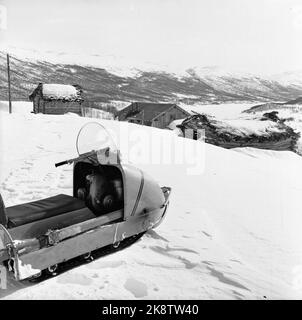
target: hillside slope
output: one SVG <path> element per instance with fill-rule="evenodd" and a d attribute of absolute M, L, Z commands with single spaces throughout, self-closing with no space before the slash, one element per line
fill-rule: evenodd
<path fill-rule="evenodd" d="M 273 78 L 239 74 L 222 73 L 212 68 L 191 68 L 179 74 L 161 70 L 160 67 L 148 69 L 136 69 L 135 73 L 118 72 L 106 66 L 103 67 L 85 64 L 51 62 L 35 59 L 22 58 L 22 56 L 11 55 L 12 100 L 27 100 L 29 95 L 39 82 L 52 83 L 79 84 L 83 87 L 88 101 L 103 103 L 101 102 L 120 101 L 126 102 L 137 101 L 166 101 L 190 104 L 203 103 L 216 103 L 246 101 L 257 102 L 271 100 L 275 101 L 292 99 L 302 94 L 302 83 L 282 83 Z M 7 100 L 6 54 L 0 51 L 0 100 Z M 89 56 L 86 61 L 90 61 Z"/>

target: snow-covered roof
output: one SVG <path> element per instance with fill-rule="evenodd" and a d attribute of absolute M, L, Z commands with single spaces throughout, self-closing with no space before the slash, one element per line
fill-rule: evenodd
<path fill-rule="evenodd" d="M 294 150 L 296 143 L 299 138 L 299 133 L 295 132 L 292 128 L 280 121 L 272 121 L 265 117 L 252 119 L 248 119 L 218 120 L 213 116 L 202 114 L 197 114 L 187 118 L 178 126 L 184 131 L 184 129 L 204 129 L 206 142 L 227 148 L 242 147 L 250 147 L 273 150 Z"/>
<path fill-rule="evenodd" d="M 281 123 L 273 122 L 268 119 L 267 118 L 265 122 L 264 119 L 231 119 L 219 120 L 212 116 L 204 114 L 199 114 L 186 119 L 185 123 L 179 124 L 186 126 L 191 122 L 191 124 L 195 124 L 201 128 L 207 125 L 218 133 L 221 134 L 229 134 L 233 136 L 243 137 L 252 136 L 250 135 L 259 136 L 268 136 L 274 133 L 284 133 L 287 131 L 287 127 Z"/>
<path fill-rule="evenodd" d="M 80 87 L 76 85 L 56 84 L 44 84 L 40 83 L 38 86 L 29 97 L 31 101 L 38 94 L 39 94 L 46 100 L 58 100 L 75 101 L 82 100 L 82 91 Z"/>
<path fill-rule="evenodd" d="M 267 136 L 273 133 L 277 133 L 286 132 L 286 127 L 278 124 L 272 121 L 249 120 L 243 119 L 237 119 L 233 120 L 215 121 L 215 126 L 219 132 L 223 133 L 227 133 L 243 137 L 251 135 L 260 136 Z"/>
<path fill-rule="evenodd" d="M 77 97 L 77 91 L 75 87 L 71 85 L 55 84 L 43 84 L 42 87 L 42 92 L 44 97 L 46 97 L 54 99 L 73 99 Z"/>

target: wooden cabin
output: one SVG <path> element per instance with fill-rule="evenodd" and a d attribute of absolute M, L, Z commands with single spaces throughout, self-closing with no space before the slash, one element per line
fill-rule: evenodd
<path fill-rule="evenodd" d="M 118 119 L 121 121 L 126 121 L 130 122 L 164 129 L 173 121 L 177 119 L 182 119 L 190 116 L 190 113 L 175 104 L 165 103 L 156 103 L 138 102 L 134 102 L 125 108 L 121 110 L 118 114 Z"/>
<path fill-rule="evenodd" d="M 30 101 L 33 101 L 33 113 L 56 114 L 64 114 L 70 112 L 75 113 L 81 116 L 81 108 L 84 101 L 82 88 L 77 85 L 53 84 L 47 84 L 39 83 L 39 84 L 29 97 Z"/>

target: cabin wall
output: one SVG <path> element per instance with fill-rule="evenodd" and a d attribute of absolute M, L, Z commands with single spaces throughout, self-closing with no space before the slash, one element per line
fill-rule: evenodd
<path fill-rule="evenodd" d="M 40 97 L 38 105 L 39 111 L 41 113 L 45 113 L 45 103 L 42 97 L 41 99 Z"/>
<path fill-rule="evenodd" d="M 178 119 L 182 119 L 188 117 L 187 113 L 176 107 L 172 107 L 172 108 L 168 110 L 157 118 L 153 119 L 151 126 L 164 129 L 165 128 L 173 121 Z"/>
<path fill-rule="evenodd" d="M 36 95 L 33 100 L 33 112 L 35 113 L 39 113 L 40 111 L 39 105 L 40 101 L 40 96 L 38 95 Z"/>
<path fill-rule="evenodd" d="M 68 112 L 77 113 L 75 114 L 81 115 L 81 102 L 67 101 L 66 102 L 54 100 L 50 101 L 45 101 L 42 99 L 40 99 L 40 103 L 39 106 L 40 110 L 39 112 L 47 114 L 64 114 Z"/>
<path fill-rule="evenodd" d="M 122 110 L 120 112 L 118 116 L 119 121 L 123 121 L 127 120 L 129 112 L 130 113 L 134 113 L 140 110 L 139 109 L 135 104 L 134 104 L 132 104 Z"/>
<path fill-rule="evenodd" d="M 37 107 L 38 105 L 38 98 L 36 95 L 33 100 L 33 111 L 34 113 L 38 113 Z"/>

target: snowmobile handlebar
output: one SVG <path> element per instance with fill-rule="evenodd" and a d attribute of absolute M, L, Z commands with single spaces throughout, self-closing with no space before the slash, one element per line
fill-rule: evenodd
<path fill-rule="evenodd" d="M 55 167 L 58 167 L 69 163 L 68 162 L 67 160 L 65 161 L 63 161 L 55 164 Z"/>
<path fill-rule="evenodd" d="M 96 151 L 94 150 L 92 150 L 92 151 L 85 153 L 79 155 L 78 157 L 70 159 L 60 162 L 56 163 L 55 166 L 56 167 L 63 166 L 61 165 L 69 164 L 73 163 L 77 161 L 80 161 L 91 156 L 96 155 Z"/>

